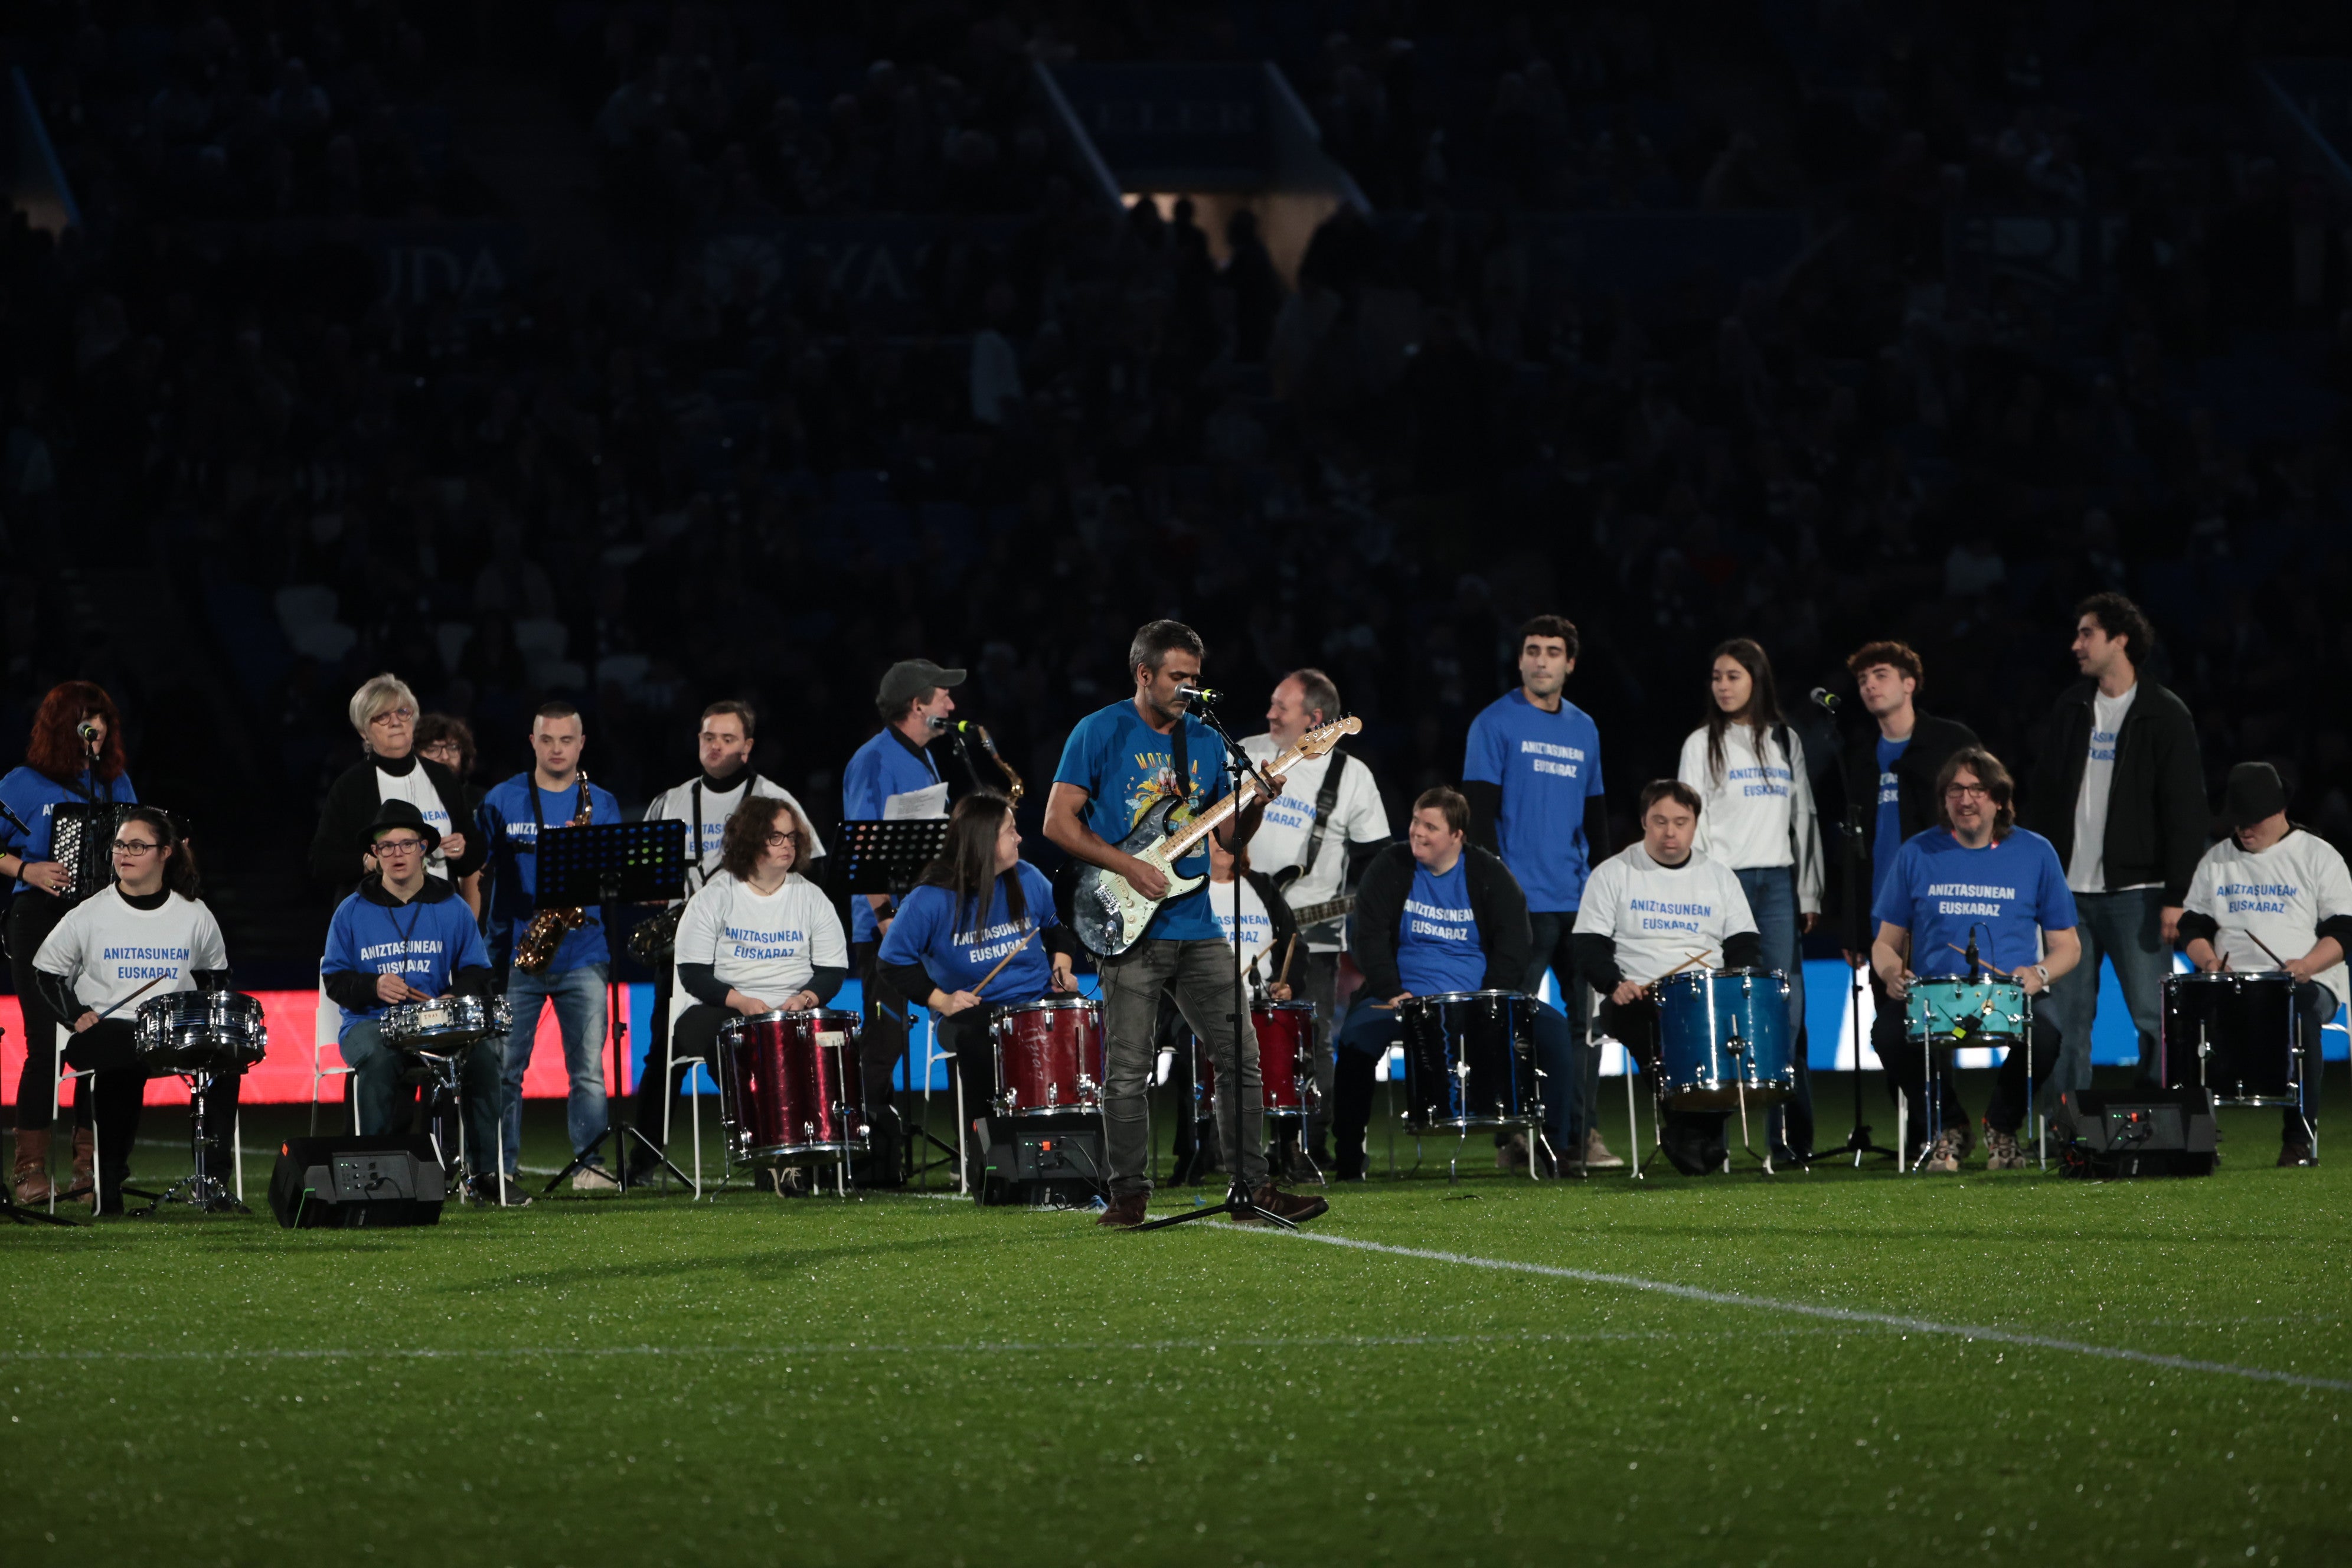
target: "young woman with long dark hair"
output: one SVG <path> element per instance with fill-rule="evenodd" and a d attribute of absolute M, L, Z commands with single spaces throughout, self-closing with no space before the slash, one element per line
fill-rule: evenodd
<path fill-rule="evenodd" d="M 1736 873 L 1760 934 L 1763 967 L 1783 971 L 1790 982 L 1790 1030 L 1797 1073 L 1797 1098 L 1771 1110 L 1769 1133 L 1775 1160 L 1800 1162 L 1811 1152 L 1812 1114 L 1804 1056 L 1805 994 L 1801 934 L 1813 927 L 1822 905 L 1823 866 L 1819 827 L 1801 740 L 1784 719 L 1769 659 L 1757 641 L 1739 637 L 1719 644 L 1712 654 L 1709 679 L 1711 700 L 1705 722 L 1688 735 L 1682 752 L 1677 778 L 1701 796 L 1695 848 Z"/>
<path fill-rule="evenodd" d="M 61 805 L 135 802 L 138 798 L 127 772 L 119 713 L 110 695 L 95 683 L 71 679 L 47 692 L 33 718 L 25 763 L 0 780 L 0 798 L 30 832 L 0 825 L 0 874 L 16 879 L 5 919 L 14 985 L 21 1004 L 26 1056 L 16 1085 L 15 1180 L 19 1203 L 47 1202 L 51 1195 L 48 1169 L 59 1065 L 58 1018 L 41 997 L 33 958 L 71 906 L 73 870 L 52 858 L 53 813 Z M 93 1097 L 77 1081 L 75 1092 L 74 1174 L 66 1195 L 85 1202 L 90 1193 Z"/>
<path fill-rule="evenodd" d="M 902 900 L 883 938 L 877 957 L 882 983 L 898 995 L 930 1009 L 937 1017 L 942 1048 L 952 1051 L 968 1108 L 987 1106 L 997 1089 L 987 1028 L 993 1009 L 1076 989 L 1072 965 L 1079 944 L 1055 915 L 1051 887 L 1045 876 L 1021 858 L 1021 837 L 1010 801 L 992 792 L 978 792 L 961 800 L 950 814 L 946 850 Z M 963 1136 L 968 1159 L 975 1154 L 968 1128 Z M 1002 960 L 1004 964 L 983 987 L 982 983 Z"/>

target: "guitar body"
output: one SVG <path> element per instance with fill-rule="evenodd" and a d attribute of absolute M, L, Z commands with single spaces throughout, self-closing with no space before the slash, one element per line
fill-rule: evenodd
<path fill-rule="evenodd" d="M 1139 942 L 1161 904 L 1193 890 L 1206 880 L 1205 877 L 1179 877 L 1164 852 L 1171 835 L 1167 819 L 1181 802 L 1171 796 L 1157 803 L 1145 813 L 1118 848 L 1154 866 L 1168 877 L 1168 893 L 1160 900 L 1147 899 L 1121 875 L 1092 865 L 1081 865 L 1073 889 L 1068 921 L 1082 944 L 1100 959 L 1122 954 Z"/>

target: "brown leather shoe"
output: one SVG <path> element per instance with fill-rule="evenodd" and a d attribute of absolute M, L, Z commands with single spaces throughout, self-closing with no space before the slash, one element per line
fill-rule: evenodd
<path fill-rule="evenodd" d="M 1115 1196 L 1097 1217 L 1097 1224 L 1103 1227 L 1119 1229 L 1133 1228 L 1142 1224 L 1147 1217 L 1148 1190 Z"/>
<path fill-rule="evenodd" d="M 1328 1202 L 1321 1196 L 1285 1193 L 1269 1181 L 1251 1194 L 1251 1200 L 1256 1206 L 1295 1225 L 1328 1213 Z M 1248 1216 L 1235 1216 L 1235 1223 L 1261 1225 L 1265 1222 Z"/>
<path fill-rule="evenodd" d="M 54 1187 L 47 1167 L 52 1140 L 52 1131 L 47 1128 L 38 1130 L 20 1130 L 16 1135 L 13 1179 L 16 1202 L 26 1206 L 46 1204 L 53 1194 Z"/>

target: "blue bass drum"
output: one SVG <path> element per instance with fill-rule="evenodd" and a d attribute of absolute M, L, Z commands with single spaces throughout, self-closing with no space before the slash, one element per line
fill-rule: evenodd
<path fill-rule="evenodd" d="M 1789 984 L 1781 972 L 1758 969 L 1683 971 L 1659 982 L 1660 1089 L 1668 1108 L 1678 1110 L 1727 1110 L 1776 1105 L 1795 1096 L 1795 1072 L 1789 1020 Z"/>
<path fill-rule="evenodd" d="M 2024 988 L 2020 982 L 1992 977 L 1973 981 L 1958 977 L 1920 978 L 1912 984 L 1905 1002 L 1906 1037 L 1916 1043 L 1924 1035 L 1937 1045 L 2011 1046 L 2022 1043 L 2032 1017 Z"/>

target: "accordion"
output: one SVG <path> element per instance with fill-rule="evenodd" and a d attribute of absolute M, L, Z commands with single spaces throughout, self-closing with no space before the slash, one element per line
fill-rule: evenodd
<path fill-rule="evenodd" d="M 136 803 L 65 803 L 53 807 L 50 858 L 63 868 L 71 879 L 60 899 L 68 908 L 113 884 L 111 844 Z"/>

